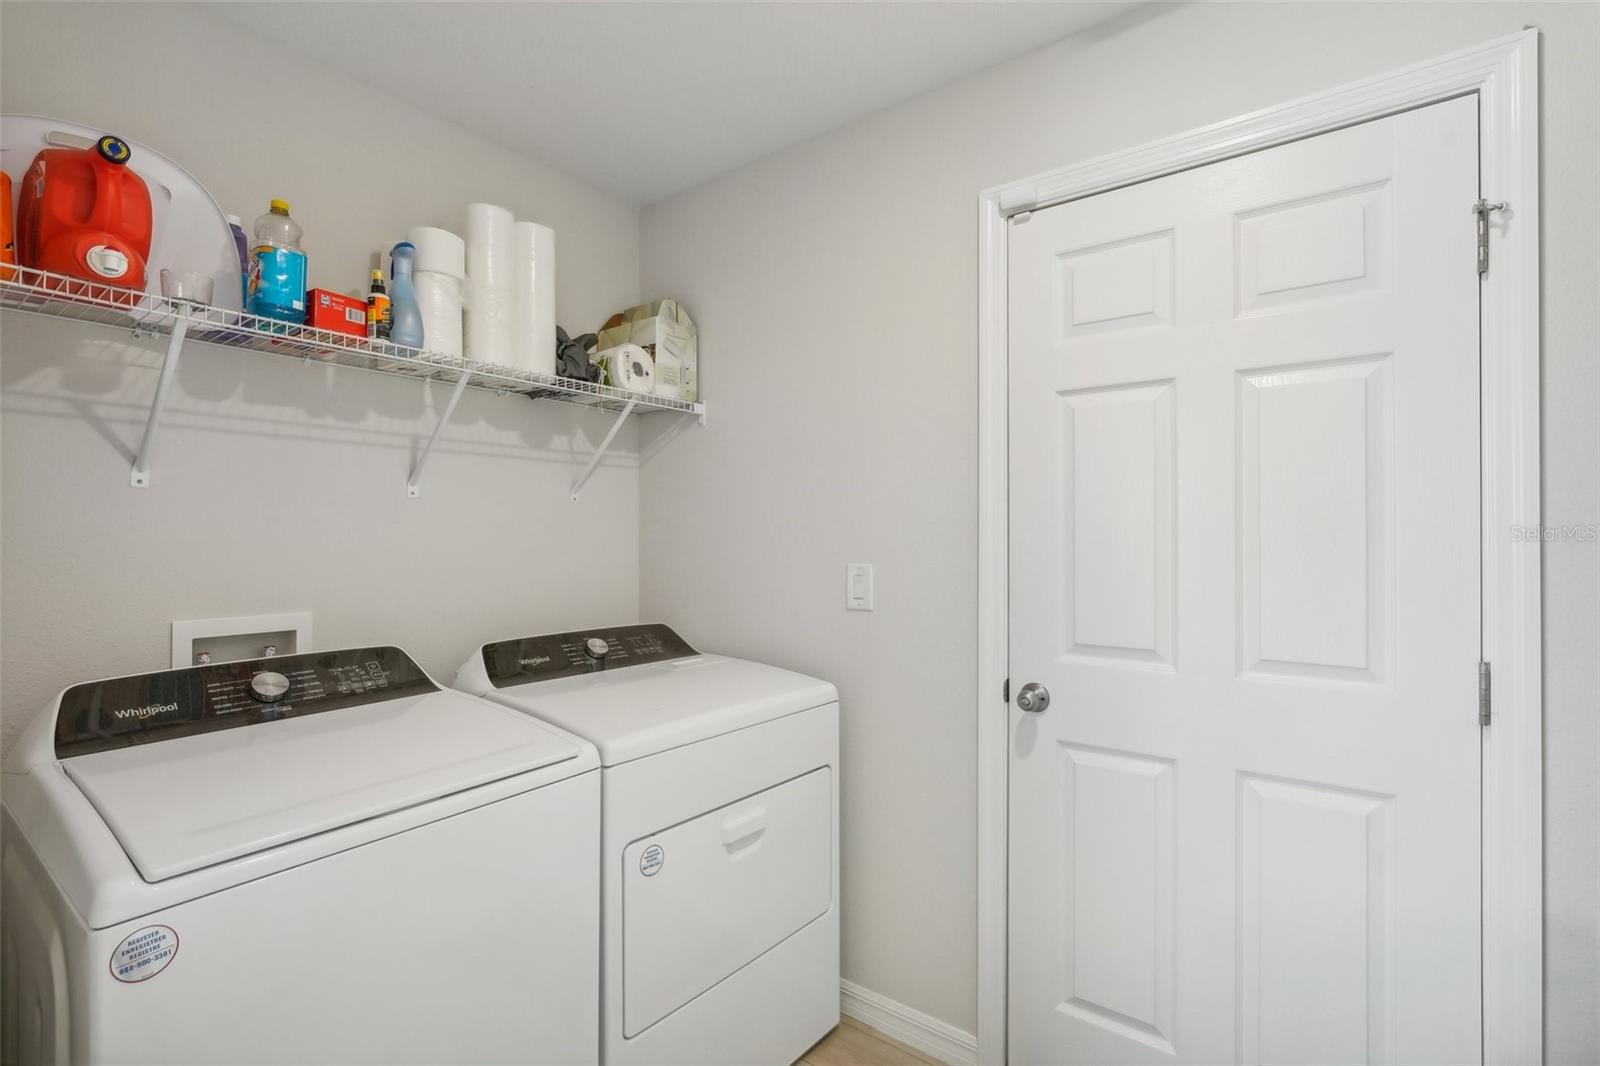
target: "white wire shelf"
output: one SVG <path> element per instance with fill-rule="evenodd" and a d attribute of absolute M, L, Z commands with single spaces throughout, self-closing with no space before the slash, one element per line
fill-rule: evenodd
<path fill-rule="evenodd" d="M 150 450 L 180 348 L 185 340 L 410 378 L 446 382 L 456 387 L 407 484 L 408 495 L 416 497 L 421 469 L 466 387 L 545 399 L 617 413 L 619 418 L 572 489 L 574 500 L 625 419 L 632 414 L 663 412 L 691 415 L 704 425 L 705 404 L 636 393 L 579 379 L 546 375 L 345 334 L 22 267 L 5 267 L 13 276 L 0 279 L 0 309 L 125 329 L 137 336 L 169 336 L 171 340 L 145 436 L 129 482 L 135 487 L 148 487 Z"/>
<path fill-rule="evenodd" d="M 415 378 L 456 382 L 465 370 L 470 386 L 504 394 L 515 393 L 618 412 L 632 402 L 635 413 L 663 411 L 703 416 L 704 404 L 635 393 L 577 379 L 549 376 L 501 365 L 454 358 L 447 355 L 266 318 L 207 305 L 188 304 L 147 293 L 82 280 L 18 266 L 14 278 L 0 281 L 0 308 L 127 329 L 140 336 L 169 335 L 179 318 L 188 317 L 188 340 Z"/>

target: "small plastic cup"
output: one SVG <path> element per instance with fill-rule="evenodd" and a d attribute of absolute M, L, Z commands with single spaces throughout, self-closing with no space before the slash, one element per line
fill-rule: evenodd
<path fill-rule="evenodd" d="M 191 271 L 179 271 L 163 268 L 160 272 L 161 289 L 163 297 L 173 301 L 188 304 L 210 304 L 213 293 L 214 279 L 209 275 Z"/>

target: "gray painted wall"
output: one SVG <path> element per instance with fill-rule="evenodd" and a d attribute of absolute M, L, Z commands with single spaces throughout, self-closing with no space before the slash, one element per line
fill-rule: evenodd
<path fill-rule="evenodd" d="M 642 215 L 642 291 L 682 297 L 700 325 L 710 428 L 680 439 L 644 466 L 641 482 L 641 607 L 705 645 L 790 666 L 837 681 L 843 697 L 844 970 L 848 979 L 969 1031 L 975 1023 L 975 856 L 976 194 L 982 188 L 1162 137 L 1538 25 L 1544 29 L 1544 498 L 1547 523 L 1599 522 L 1596 267 L 1600 9 L 1589 4 L 1207 4 L 1134 10 L 1107 26 L 956 83 L 647 208 Z M 1551 1062 L 1597 1061 L 1597 731 L 1600 547 L 1558 542 L 1545 547 L 1548 1057 Z M 845 614 L 842 573 L 847 560 L 877 563 L 877 612 Z"/>
<path fill-rule="evenodd" d="M 0 317 L 0 409 L 3 413 L 3 615 L 0 619 L 3 731 L 12 737 L 60 687 L 87 677 L 166 667 L 171 620 L 311 608 L 319 646 L 394 641 L 447 681 L 478 641 L 503 635 L 635 619 L 637 606 L 637 475 L 632 428 L 576 505 L 566 491 L 610 418 L 550 403 L 469 391 L 427 469 L 421 500 L 404 498 L 407 471 L 449 389 L 272 357 L 191 345 L 180 364 L 148 491 L 127 484 L 164 345 L 111 331 L 7 313 Z M 250 40 L 194 5 L 5 4 L 0 16 L 0 109 L 92 123 L 154 147 L 188 167 L 228 209 L 251 221 L 273 196 L 288 198 L 305 231 L 314 285 L 363 291 L 371 253 L 419 223 L 461 228 L 467 201 L 496 201 L 559 232 L 558 317 L 589 330 L 637 298 L 637 210 L 558 173 L 288 56 L 277 56 L 279 114 L 251 114 L 263 59 Z"/>

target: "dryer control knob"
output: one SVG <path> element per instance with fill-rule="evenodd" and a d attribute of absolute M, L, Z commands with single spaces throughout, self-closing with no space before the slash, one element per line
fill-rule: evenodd
<path fill-rule="evenodd" d="M 607 641 L 599 637 L 590 637 L 585 640 L 585 650 L 589 657 L 598 660 L 602 660 L 609 654 L 610 648 Z"/>
<path fill-rule="evenodd" d="M 255 700 L 265 703 L 276 703 L 285 698 L 289 692 L 290 682 L 285 675 L 271 671 L 263 671 L 255 674 L 250 681 L 250 693 Z"/>

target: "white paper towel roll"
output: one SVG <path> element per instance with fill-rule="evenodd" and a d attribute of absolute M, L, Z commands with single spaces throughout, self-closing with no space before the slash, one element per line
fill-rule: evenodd
<path fill-rule="evenodd" d="M 509 290 L 481 289 L 469 286 L 466 299 L 465 328 L 464 337 L 466 359 L 510 367 L 512 358 L 511 341 L 512 298 Z"/>
<path fill-rule="evenodd" d="M 479 203 L 467 205 L 466 265 L 467 269 L 465 348 L 467 359 L 508 366 L 514 357 L 511 348 L 514 281 L 512 233 L 514 220 L 510 210 L 493 205 Z"/>
<path fill-rule="evenodd" d="M 642 346 L 626 343 L 598 353 L 592 358 L 606 368 L 607 384 L 635 393 L 650 394 L 654 386 L 654 364 L 648 352 Z"/>
<path fill-rule="evenodd" d="M 414 285 L 423 322 L 425 350 L 459 358 L 463 357 L 463 281 L 458 277 L 430 270 L 417 272 L 414 276 Z"/>
<path fill-rule="evenodd" d="M 474 287 L 507 289 L 514 283 L 512 238 L 514 219 L 509 209 L 489 204 L 475 203 L 467 207 L 466 274 Z"/>
<path fill-rule="evenodd" d="M 530 222 L 519 221 L 514 224 L 512 236 L 514 274 L 511 338 L 513 367 L 553 376 L 556 370 L 555 333 L 555 233 L 549 227 Z"/>
<path fill-rule="evenodd" d="M 407 233 L 407 238 L 416 248 L 414 271 L 418 272 L 429 271 L 461 279 L 466 277 L 465 243 L 462 238 L 451 232 L 433 227 L 414 227 Z"/>

